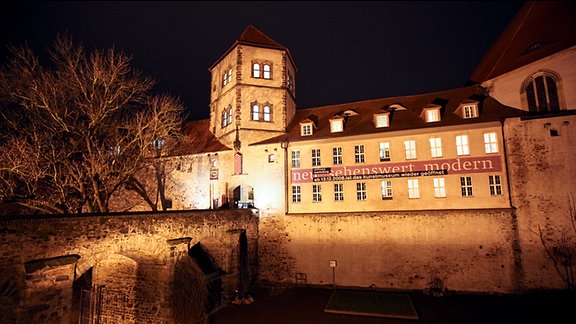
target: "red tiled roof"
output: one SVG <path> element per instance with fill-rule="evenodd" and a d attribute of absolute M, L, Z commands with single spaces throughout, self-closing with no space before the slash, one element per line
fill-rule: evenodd
<path fill-rule="evenodd" d="M 480 83 L 561 51 L 572 46 L 576 45 L 576 7 L 575 2 L 565 1 L 530 1 L 525 4 L 485 55 L 470 77 L 470 81 L 474 83 Z"/>
<path fill-rule="evenodd" d="M 180 145 L 178 145 L 177 149 L 173 151 L 171 155 L 184 155 L 204 153 L 232 150 L 220 142 L 209 129 L 210 123 L 209 119 L 187 122 L 183 127 L 183 131 L 185 138 Z"/>
<path fill-rule="evenodd" d="M 284 46 L 278 43 L 259 30 L 250 23 L 245 30 L 241 34 L 234 44 L 214 63 L 209 67 L 210 72 L 216 65 L 238 45 L 246 45 L 250 46 L 268 48 L 277 49 L 282 51 L 286 51 L 290 60 L 295 68 L 295 65 L 291 55 L 288 49 Z"/>
<path fill-rule="evenodd" d="M 385 133 L 393 131 L 433 128 L 445 126 L 463 125 L 494 121 L 500 121 L 507 117 L 525 116 L 526 112 L 503 105 L 491 97 L 483 96 L 478 85 L 445 91 L 426 94 L 378 99 L 328 106 L 298 110 L 287 129 L 287 134 L 254 144 L 278 143 L 287 140 L 291 142 L 315 140 L 329 138 L 336 138 L 377 133 Z M 333 116 L 346 110 L 354 110 L 359 115 L 347 117 L 343 132 L 331 133 L 329 119 Z M 382 112 L 382 108 L 397 105 L 407 108 L 394 110 L 390 114 L 390 127 L 376 128 L 373 121 L 374 114 Z M 460 105 L 472 101 L 479 101 L 479 118 L 462 119 L 456 112 Z M 441 121 L 437 122 L 427 123 L 421 118 L 422 109 L 430 104 L 441 105 Z M 313 135 L 304 137 L 300 135 L 300 122 L 311 117 L 317 118 L 317 127 L 313 131 Z"/>

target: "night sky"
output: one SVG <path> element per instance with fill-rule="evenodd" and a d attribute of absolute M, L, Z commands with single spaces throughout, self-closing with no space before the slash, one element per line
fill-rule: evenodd
<path fill-rule="evenodd" d="M 98 2 L 7 2 L 1 3 L 2 63 L 6 61 L 8 43 L 19 45 L 26 43 L 40 55 L 53 44 L 57 34 L 66 32 L 88 49 L 116 47 L 133 56 L 132 66 L 157 81 L 156 91 L 179 97 L 187 108 L 191 120 L 209 118 L 210 66 L 229 48 L 250 23 L 290 51 L 299 70 L 296 76 L 297 108 L 308 108 L 371 99 L 435 92 L 463 86 L 482 57 L 522 6 L 522 1 L 353 1 L 311 1 L 229 2 L 225 1 L 161 2 L 116 1 Z"/>

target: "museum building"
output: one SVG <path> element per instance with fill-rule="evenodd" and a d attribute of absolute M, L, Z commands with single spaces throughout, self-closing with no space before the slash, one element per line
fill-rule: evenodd
<path fill-rule="evenodd" d="M 576 186 L 575 152 L 576 64 L 575 6 L 567 2 L 527 2 L 480 62 L 466 86 L 433 93 L 377 99 L 297 110 L 297 68 L 289 50 L 250 24 L 231 47 L 209 69 L 211 76 L 210 119 L 191 122 L 185 126 L 188 141 L 167 161 L 166 195 L 174 209 L 251 208 L 260 215 L 259 238 L 259 280 L 268 282 L 326 284 L 420 290 L 438 279 L 449 289 L 466 291 L 507 292 L 564 286 L 541 242 L 558 243 L 556 235 L 567 227 Z"/>

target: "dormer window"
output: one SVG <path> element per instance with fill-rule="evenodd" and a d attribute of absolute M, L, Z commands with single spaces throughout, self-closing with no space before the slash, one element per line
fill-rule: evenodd
<path fill-rule="evenodd" d="M 308 136 L 312 135 L 312 123 L 304 123 L 306 124 L 301 124 L 301 136 Z"/>
<path fill-rule="evenodd" d="M 438 107 L 434 107 L 430 108 L 425 108 L 424 111 L 424 118 L 427 123 L 435 122 L 439 122 L 440 120 L 440 108 Z"/>
<path fill-rule="evenodd" d="M 465 119 L 478 118 L 479 116 L 478 101 L 469 99 L 468 99 L 463 102 L 462 102 L 458 108 L 455 112 L 455 113 L 463 119 Z"/>
<path fill-rule="evenodd" d="M 309 136 L 313 134 L 313 128 L 317 127 L 317 125 L 318 119 L 316 115 L 310 115 L 300 121 L 301 132 L 301 136 Z"/>
<path fill-rule="evenodd" d="M 477 106 L 474 104 L 468 104 L 463 106 L 462 107 L 462 117 L 465 119 L 473 118 L 477 118 L 478 116 Z"/>
<path fill-rule="evenodd" d="M 374 115 L 374 119 L 375 127 L 378 128 L 389 127 L 390 125 L 389 117 L 389 113 L 387 112 L 383 113 L 376 114 Z"/>
<path fill-rule="evenodd" d="M 343 132 L 343 127 L 344 119 L 340 117 L 336 118 L 334 118 L 330 120 L 330 124 L 331 130 L 332 133 L 341 132 Z"/>

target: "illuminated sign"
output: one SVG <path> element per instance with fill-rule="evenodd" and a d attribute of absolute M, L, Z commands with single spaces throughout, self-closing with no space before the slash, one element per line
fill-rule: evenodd
<path fill-rule="evenodd" d="M 502 172 L 501 156 L 485 156 L 483 157 L 476 157 L 436 160 L 418 161 L 399 163 L 385 163 L 370 165 L 360 165 L 336 167 L 328 167 L 309 169 L 295 169 L 291 170 L 291 183 L 297 183 L 351 180 L 374 179 L 384 179 L 406 177 L 433 176 L 451 174 L 464 174 L 490 172 Z"/>

